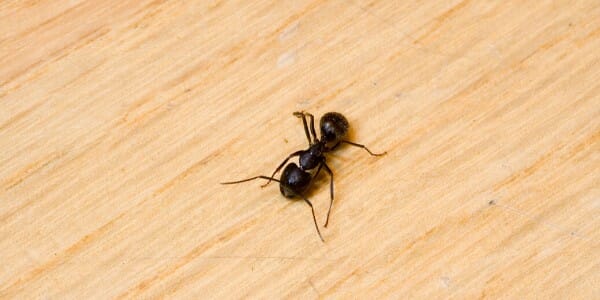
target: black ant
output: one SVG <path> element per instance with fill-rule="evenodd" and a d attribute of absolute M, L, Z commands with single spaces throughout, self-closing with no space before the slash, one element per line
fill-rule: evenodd
<path fill-rule="evenodd" d="M 290 155 L 278 166 L 270 177 L 266 176 L 257 176 L 239 181 L 225 182 L 221 184 L 235 184 L 258 179 L 268 179 L 267 183 L 260 187 L 264 187 L 272 181 L 279 182 L 281 194 L 288 198 L 300 197 L 311 207 L 313 218 L 317 232 L 322 241 L 324 241 L 316 221 L 313 205 L 304 195 L 311 183 L 313 179 L 317 177 L 323 167 L 330 176 L 330 204 L 324 226 L 327 227 L 334 197 L 333 188 L 333 173 L 326 163 L 325 153 L 335 150 L 339 145 L 343 143 L 362 148 L 366 150 L 371 156 L 380 156 L 386 154 L 386 152 L 378 154 L 371 152 L 368 148 L 363 145 L 344 140 L 348 131 L 349 125 L 348 121 L 342 114 L 335 112 L 329 112 L 322 116 L 320 120 L 321 140 L 318 139 L 315 131 L 314 118 L 312 114 L 304 112 L 294 112 L 293 115 L 302 119 L 305 133 L 309 143 L 309 149 L 297 151 Z M 299 156 L 299 167 L 295 162 L 290 163 L 285 167 L 279 180 L 274 177 L 287 162 L 294 156 Z M 307 116 L 310 120 L 310 134 L 306 118 Z M 316 168 L 316 173 L 312 171 Z"/>

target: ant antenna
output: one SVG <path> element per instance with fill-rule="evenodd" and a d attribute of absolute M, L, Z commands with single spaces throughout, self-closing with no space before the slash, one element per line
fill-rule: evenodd
<path fill-rule="evenodd" d="M 272 180 L 277 182 L 281 182 L 279 180 L 271 177 L 260 175 L 262 176 L 257 176 L 242 180 L 237 181 L 225 182 L 221 182 L 221 184 L 225 185 L 232 184 L 236 184 L 245 182 L 257 179 L 265 179 Z"/>
<path fill-rule="evenodd" d="M 306 198 L 302 196 L 303 200 L 310 206 L 312 213 L 313 218 L 315 226 L 315 227 L 319 236 L 323 243 L 324 242 L 325 242 L 321 234 L 318 226 L 317 223 L 313 206 L 311 202 Z"/>

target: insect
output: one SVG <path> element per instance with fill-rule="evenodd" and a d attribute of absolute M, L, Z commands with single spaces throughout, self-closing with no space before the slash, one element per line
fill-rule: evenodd
<path fill-rule="evenodd" d="M 305 194 L 312 182 L 319 174 L 323 168 L 328 173 L 330 178 L 330 203 L 326 219 L 324 226 L 327 227 L 333 202 L 334 196 L 333 173 L 326 162 L 325 153 L 335 150 L 339 145 L 344 144 L 362 148 L 368 152 L 371 156 L 380 156 L 387 153 L 373 153 L 364 145 L 345 140 L 349 128 L 349 124 L 347 120 L 342 114 L 335 112 L 329 112 L 323 115 L 320 120 L 320 127 L 321 139 L 317 137 L 314 124 L 314 116 L 306 112 L 294 112 L 293 115 L 302 119 L 304 129 L 309 145 L 307 149 L 297 151 L 289 155 L 275 170 L 271 176 L 257 176 L 238 181 L 224 182 L 221 184 L 234 184 L 241 183 L 257 179 L 264 179 L 269 180 L 260 187 L 264 187 L 272 181 L 278 182 L 280 187 L 280 191 L 285 197 L 290 199 L 297 198 L 303 199 L 311 209 L 314 223 L 318 234 L 321 240 L 324 241 L 317 224 L 313 206 Z M 289 160 L 297 155 L 299 158 L 299 164 L 292 162 L 286 165 Z M 279 180 L 273 177 L 285 166 Z M 310 122 L 310 133 L 307 120 L 307 116 Z"/>

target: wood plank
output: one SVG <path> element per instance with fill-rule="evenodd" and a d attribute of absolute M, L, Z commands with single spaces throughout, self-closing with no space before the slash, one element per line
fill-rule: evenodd
<path fill-rule="evenodd" d="M 597 298 L 600 293 L 600 51 L 600 6 L 598 1 L 376 1 L 41 1 L 1 2 L 0 8 L 0 219 L 0 298 L 240 298 L 245 297 L 334 298 Z M 361 149 L 345 146 L 327 156 L 335 177 L 335 199 L 329 228 L 321 227 L 325 242 L 318 240 L 308 207 L 300 201 L 285 201 L 275 183 L 261 190 L 258 182 L 223 187 L 219 182 L 270 173 L 289 153 L 307 147 L 302 125 L 291 112 L 310 111 L 318 118 L 327 111 L 341 111 L 350 121 L 350 138 L 386 155 L 374 159 Z M 329 201 L 327 176 L 320 176 L 307 196 L 314 202 L 319 227 L 324 223 Z"/>

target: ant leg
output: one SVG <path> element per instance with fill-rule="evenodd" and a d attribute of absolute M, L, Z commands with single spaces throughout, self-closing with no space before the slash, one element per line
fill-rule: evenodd
<path fill-rule="evenodd" d="M 312 213 L 313 219 L 315 226 L 315 227 L 320 238 L 324 243 L 324 240 L 322 236 L 318 227 L 317 223 L 313 206 L 311 202 L 305 197 L 300 195 L 306 203 L 310 206 Z"/>
<path fill-rule="evenodd" d="M 277 182 L 281 182 L 279 180 L 271 177 L 264 176 L 260 175 L 262 176 L 257 176 L 242 180 L 229 182 L 223 182 L 220 184 L 235 184 L 249 181 L 257 179 L 265 179 L 272 180 Z M 313 206 L 311 202 L 305 197 L 301 195 L 297 194 L 297 196 L 301 197 L 310 207 L 312 212 L 313 220 L 318 234 L 321 240 L 324 242 L 324 240 L 322 236 L 318 227 L 317 223 Z"/>
<path fill-rule="evenodd" d="M 312 142 L 308 128 L 307 122 L 305 116 L 303 112 L 294 112 L 293 115 L 297 117 L 302 119 L 303 124 L 306 136 L 310 145 L 312 145 Z"/>
<path fill-rule="evenodd" d="M 379 153 L 372 153 L 366 146 L 352 142 L 344 140 L 343 140 L 339 142 L 341 143 L 345 143 L 349 144 L 353 146 L 359 147 L 365 149 L 370 155 L 375 156 L 381 156 L 387 154 L 387 152 Z M 338 143 L 331 149 L 334 149 L 340 143 Z"/>
<path fill-rule="evenodd" d="M 314 116 L 312 114 L 308 113 L 305 112 L 304 114 L 309 116 L 310 120 L 310 127 L 313 138 L 313 141 L 317 142 L 316 141 L 318 140 L 315 129 L 314 120 Z"/>
<path fill-rule="evenodd" d="M 320 164 L 319 165 L 316 172 L 314 174 L 311 179 L 310 185 L 312 186 L 312 184 L 313 184 L 315 180 L 318 176 L 323 166 L 324 165 Z"/>
<path fill-rule="evenodd" d="M 342 142 L 337 142 L 334 146 L 328 149 L 328 151 L 332 151 L 336 149 L 341 143 Z"/>
<path fill-rule="evenodd" d="M 314 141 L 316 142 L 318 139 L 316 133 L 314 122 L 314 117 L 312 114 L 305 112 L 301 111 L 303 112 L 296 112 L 293 114 L 297 117 L 302 117 L 304 120 L 304 116 L 308 116 L 310 120 L 309 119 L 310 125 L 310 129 L 312 134 L 313 140 Z M 305 129 L 306 131 L 306 126 Z"/>
<path fill-rule="evenodd" d="M 333 202 L 334 198 L 334 188 L 333 177 L 333 173 L 330 168 L 329 168 L 325 162 L 325 160 L 323 160 L 321 164 L 322 165 L 324 166 L 326 171 L 329 173 L 330 177 L 330 204 L 327 215 L 326 221 L 324 227 L 327 227 Z"/>
<path fill-rule="evenodd" d="M 277 182 L 281 182 L 279 180 L 271 177 L 260 175 L 262 176 L 257 176 L 242 180 L 237 181 L 225 182 L 220 183 L 225 185 L 229 184 L 234 184 L 241 183 L 257 179 L 265 179 L 272 180 Z"/>
<path fill-rule="evenodd" d="M 316 172 L 315 171 L 314 175 L 311 180 L 314 179 L 316 179 L 320 172 L 322 167 L 322 164 L 319 164 L 319 165 Z"/>
<path fill-rule="evenodd" d="M 295 156 L 302 154 L 303 150 L 301 150 L 296 152 L 295 152 L 288 156 L 276 169 L 271 176 L 272 177 L 274 177 L 279 170 L 287 163 L 289 159 Z M 265 187 L 269 184 L 271 180 L 268 181 L 268 182 L 262 185 L 261 186 L 261 187 Z"/>

